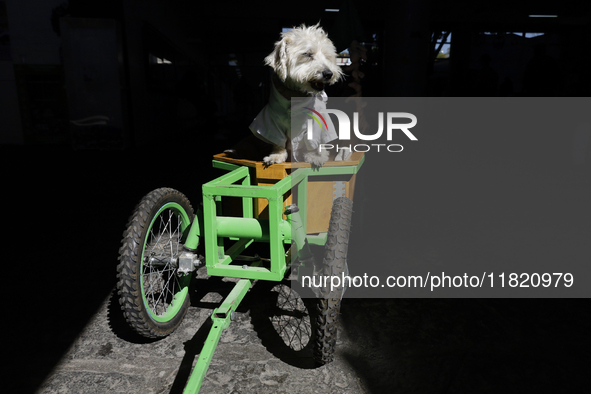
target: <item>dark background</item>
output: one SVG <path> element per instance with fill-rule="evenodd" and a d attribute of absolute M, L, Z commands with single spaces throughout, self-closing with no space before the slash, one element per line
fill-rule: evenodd
<path fill-rule="evenodd" d="M 2 81 L 16 96 L 3 89 L 0 98 L 18 111 L 20 122 L 3 124 L 0 155 L 2 166 L 5 252 L 3 282 L 8 284 L 2 334 L 16 392 L 28 392 L 43 381 L 92 315 L 113 289 L 120 237 L 134 205 L 147 191 L 164 186 L 178 188 L 198 206 L 201 184 L 216 176 L 210 168 L 211 155 L 227 147 L 238 137 L 267 100 L 270 71 L 261 64 L 284 27 L 320 22 L 342 51 L 355 38 L 369 47 L 362 94 L 377 97 L 535 97 L 589 97 L 590 77 L 591 6 L 574 1 L 511 1 L 477 2 L 410 0 L 387 3 L 376 1 L 300 1 L 295 4 L 262 2 L 120 1 L 71 0 L 60 6 L 59 2 L 41 18 L 9 19 L 16 3 L 7 1 L 9 30 L 29 32 L 18 39 L 3 37 L 3 45 L 13 52 L 1 62 L 15 73 Z M 404 250 L 405 256 L 429 256 L 430 246 L 440 245 L 448 253 L 467 249 L 494 253 L 497 238 L 520 225 L 516 244 L 542 245 L 538 230 L 563 226 L 581 243 L 589 234 L 589 159 L 573 155 L 571 131 L 546 140 L 532 139 L 530 132 L 506 137 L 517 148 L 500 158 L 494 141 L 475 130 L 468 141 L 461 136 L 433 148 L 439 155 L 424 154 L 386 170 L 404 192 L 391 195 L 391 205 L 402 207 L 388 228 L 395 241 L 376 241 L 371 247 Z M 390 333 L 413 335 L 416 327 L 426 327 L 432 343 L 456 343 L 460 360 L 467 350 L 461 343 L 475 344 L 469 360 L 480 359 L 470 392 L 490 391 L 490 381 L 516 381 L 515 391 L 579 392 L 586 388 L 585 367 L 589 367 L 589 306 L 587 300 L 374 300 L 371 309 L 400 308 L 409 325 L 402 331 L 392 313 L 369 323 L 383 326 L 383 335 L 362 345 L 380 347 L 386 337 L 393 350 L 397 345 Z M 28 40 L 34 41 L 42 27 L 58 42 L 52 64 L 30 62 L 16 54 Z M 420 177 L 444 155 L 454 158 L 449 170 L 457 170 L 474 180 L 475 188 L 444 183 L 438 176 Z M 517 203 L 504 194 L 505 204 L 494 211 L 477 201 L 495 197 L 482 174 L 498 174 L 500 170 Z M 347 299 L 345 325 L 363 321 L 363 304 Z M 373 373 L 390 373 L 386 356 L 379 369 L 370 369 L 367 362 L 352 362 L 370 382 Z M 449 193 L 456 185 L 473 192 L 465 206 Z M 449 57 L 437 57 L 438 40 L 451 33 Z M 71 122 L 93 115 L 108 116 L 106 123 L 76 125 Z M 410 375 L 406 384 L 409 392 L 422 385 Z M 564 211 L 550 210 L 557 201 L 569 201 Z M 488 360 L 489 349 L 501 346 L 504 351 Z M 556 144 L 564 148 L 558 161 L 551 153 Z M 530 18 L 530 14 L 559 15 L 555 18 Z M 328 94 L 348 94 L 343 85 Z M 507 364 L 522 368 L 518 374 L 507 370 Z M 339 13 L 324 12 L 325 8 L 341 8 Z M 545 33 L 530 39 L 523 33 Z M 30 0 L 31 10 L 43 2 Z M 518 149 L 535 143 L 536 150 Z"/>

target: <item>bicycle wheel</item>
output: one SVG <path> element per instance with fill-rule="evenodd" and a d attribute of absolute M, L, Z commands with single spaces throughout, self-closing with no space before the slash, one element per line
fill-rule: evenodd
<path fill-rule="evenodd" d="M 148 193 L 136 207 L 128 223 L 124 233 L 119 258 L 117 287 L 121 308 L 128 324 L 141 335 L 148 338 L 157 338 L 167 336 L 177 328 L 187 311 L 190 303 L 189 286 L 191 275 L 178 275 L 177 257 L 182 251 L 182 245 L 194 217 L 193 209 L 188 199 L 178 191 L 168 188 L 161 188 Z"/>
<path fill-rule="evenodd" d="M 322 276 L 337 276 L 348 275 L 347 260 L 348 243 L 351 224 L 353 202 L 344 196 L 334 199 L 330 220 L 321 273 Z M 315 338 L 314 359 L 318 364 L 323 365 L 333 361 L 337 336 L 337 324 L 344 287 L 331 290 L 325 287 L 321 292 L 321 296 L 316 300 L 315 327 L 316 333 Z"/>
<path fill-rule="evenodd" d="M 269 352 L 279 359 L 299 368 L 310 368 L 311 366 L 314 344 L 314 317 L 315 299 L 301 298 L 299 293 L 292 289 L 288 280 L 280 282 L 258 281 L 252 289 L 252 299 L 256 300 L 250 307 L 250 316 L 252 325 L 262 344 Z"/>

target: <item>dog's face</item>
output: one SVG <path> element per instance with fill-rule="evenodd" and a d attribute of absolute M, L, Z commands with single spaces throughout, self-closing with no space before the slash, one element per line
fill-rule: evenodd
<path fill-rule="evenodd" d="M 310 94 L 316 93 L 323 90 L 326 85 L 334 84 L 344 75 L 336 62 L 336 48 L 323 29 L 317 25 L 309 27 L 303 25 L 288 32 L 282 33 L 282 39 L 275 43 L 275 50 L 265 58 L 265 63 L 273 68 L 276 74 L 288 88 Z"/>

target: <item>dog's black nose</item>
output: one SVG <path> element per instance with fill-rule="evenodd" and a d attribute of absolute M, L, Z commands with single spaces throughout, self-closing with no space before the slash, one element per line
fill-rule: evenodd
<path fill-rule="evenodd" d="M 325 80 L 329 80 L 333 75 L 333 72 L 327 69 L 322 72 L 323 77 Z"/>

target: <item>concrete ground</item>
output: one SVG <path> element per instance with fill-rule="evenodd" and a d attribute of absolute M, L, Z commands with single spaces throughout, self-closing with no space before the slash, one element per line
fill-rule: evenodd
<path fill-rule="evenodd" d="M 192 307 L 179 329 L 167 338 L 153 342 L 143 341 L 133 336 L 126 330 L 118 310 L 113 309 L 112 298 L 107 299 L 40 387 L 42 393 L 78 392 L 83 393 L 181 393 L 211 325 L 207 323 L 211 309 L 222 298 L 217 292 L 205 297 L 204 308 Z M 264 328 L 260 321 L 253 321 L 250 311 L 238 312 L 235 319 L 222 336 L 201 389 L 202 393 L 361 393 L 365 392 L 358 375 L 342 356 L 349 342 L 344 332 L 339 341 L 341 355 L 336 362 L 321 368 L 311 368 L 309 347 L 299 353 L 290 351 L 288 347 L 265 347 L 264 343 L 273 339 L 270 333 L 262 334 Z M 247 305 L 259 301 L 250 298 Z M 302 342 L 293 346 L 299 350 Z M 307 342 L 308 337 L 304 335 L 303 341 Z M 224 292 L 231 286 L 224 286 Z"/>
<path fill-rule="evenodd" d="M 192 306 L 178 331 L 159 341 L 146 341 L 133 335 L 124 323 L 113 299 L 118 249 L 126 219 L 143 194 L 157 187 L 168 186 L 184 191 L 192 201 L 198 201 L 200 184 L 214 176 L 208 169 L 210 156 L 192 157 L 180 162 L 200 170 L 188 175 L 152 164 L 159 152 L 151 151 L 118 152 L 72 152 L 67 149 L 26 149 L 10 147 L 0 149 L 5 187 L 3 195 L 3 229 L 12 235 L 5 244 L 3 270 L 5 302 L 2 326 L 4 368 L 3 393 L 181 393 L 208 331 L 207 316 L 233 285 L 218 279 L 197 278 L 191 298 Z M 268 294 L 255 286 L 239 307 L 236 319 L 224 333 L 203 384 L 202 393 L 459 393 L 588 392 L 588 367 L 591 363 L 591 318 L 588 300 L 508 299 L 344 299 L 341 311 L 336 361 L 316 369 L 311 364 L 309 347 L 298 352 L 288 349 L 270 324 L 276 314 Z M 568 208 L 577 215 L 588 215 L 589 187 L 570 190 Z M 586 236 L 588 229 L 583 221 L 578 233 Z"/>
<path fill-rule="evenodd" d="M 263 301 L 250 297 L 222 337 L 200 391 L 206 393 L 459 393 L 585 392 L 585 372 L 589 364 L 589 338 L 582 332 L 590 328 L 588 316 L 579 316 L 587 305 L 550 301 L 542 308 L 538 302 L 504 302 L 397 300 L 350 300 L 344 304 L 335 362 L 319 368 L 312 367 L 308 348 L 298 355 L 277 340 L 250 308 Z M 192 307 L 179 329 L 167 338 L 153 342 L 139 340 L 127 331 L 109 296 L 36 389 L 36 393 L 181 393 L 207 334 L 208 311 L 220 297 L 213 296 L 204 308 Z M 18 385 L 12 392 L 33 392 L 20 390 L 27 385 Z"/>

